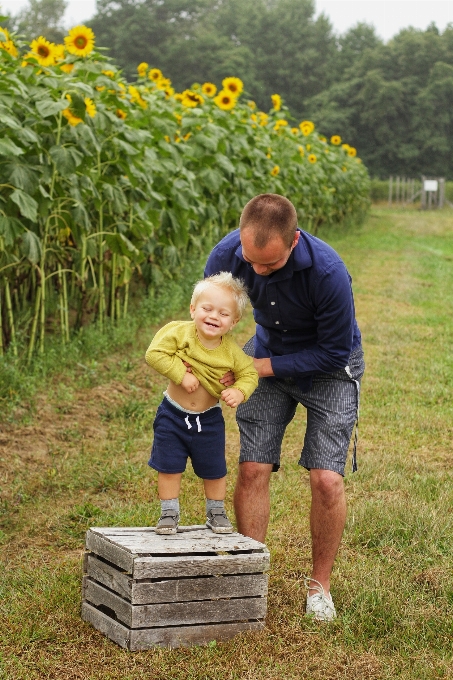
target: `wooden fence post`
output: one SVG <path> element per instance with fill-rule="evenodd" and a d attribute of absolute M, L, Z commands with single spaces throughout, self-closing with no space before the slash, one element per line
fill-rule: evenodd
<path fill-rule="evenodd" d="M 425 177 L 426 176 L 422 176 L 421 182 L 422 180 L 421 197 L 421 207 L 422 209 L 426 209 L 426 192 L 424 187 Z"/>
<path fill-rule="evenodd" d="M 392 204 L 392 190 L 393 178 L 391 175 L 389 178 L 389 190 L 388 201 L 388 205 L 391 206 Z"/>

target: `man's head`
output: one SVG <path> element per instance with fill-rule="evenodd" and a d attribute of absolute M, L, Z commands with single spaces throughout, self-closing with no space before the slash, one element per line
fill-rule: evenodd
<path fill-rule="evenodd" d="M 243 255 L 244 259 L 251 264 L 255 272 L 260 275 L 266 276 L 281 268 L 286 264 L 293 249 L 298 241 L 300 232 L 296 231 L 297 227 L 297 213 L 292 203 L 284 197 L 276 194 L 263 194 L 255 197 L 248 202 L 243 211 L 240 220 L 240 230 Z"/>

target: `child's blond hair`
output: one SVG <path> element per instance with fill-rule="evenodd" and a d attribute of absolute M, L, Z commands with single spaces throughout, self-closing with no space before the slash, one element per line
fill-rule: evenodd
<path fill-rule="evenodd" d="M 249 301 L 247 290 L 244 283 L 241 279 L 235 277 L 229 272 L 221 272 L 199 281 L 195 284 L 191 300 L 191 305 L 195 307 L 198 299 L 203 292 L 210 286 L 215 286 L 223 288 L 229 291 L 232 295 L 236 303 L 238 318 L 241 318 Z"/>

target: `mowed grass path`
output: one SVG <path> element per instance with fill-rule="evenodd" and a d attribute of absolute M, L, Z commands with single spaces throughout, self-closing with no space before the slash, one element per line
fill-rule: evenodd
<path fill-rule="evenodd" d="M 321 235 L 342 255 L 353 277 L 358 320 L 363 334 L 367 368 L 363 384 L 359 448 L 359 471 L 353 475 L 348 464 L 346 480 L 349 512 L 344 538 L 335 566 L 332 590 L 339 616 L 332 625 L 319 625 L 305 619 L 303 577 L 310 565 L 308 474 L 298 464 L 306 416 L 299 409 L 286 434 L 281 471 L 273 477 L 271 523 L 267 541 L 272 560 L 267 627 L 263 633 L 244 635 L 224 644 L 186 649 L 127 653 L 80 620 L 81 557 L 85 529 L 91 525 L 153 525 L 158 515 L 155 478 L 146 465 L 152 430 L 152 420 L 165 382 L 144 365 L 143 355 L 153 331 L 146 332 L 131 346 L 102 361 L 78 368 L 71 383 L 63 372 L 38 399 L 34 418 L 19 410 L 19 424 L 4 423 L 0 440 L 2 487 L 0 677 L 10 680 L 33 678 L 135 680 L 139 678 L 162 680 L 246 679 L 253 680 L 361 678 L 453 678 L 453 488 L 452 469 L 453 401 L 453 213 L 374 209 L 361 228 Z M 204 519 L 201 483 L 189 471 L 184 479 L 182 501 L 184 524 L 199 523 Z M 233 414 L 227 412 L 230 510 L 239 438 Z M 236 329 L 239 342 L 250 337 L 253 326 L 250 315 Z"/>

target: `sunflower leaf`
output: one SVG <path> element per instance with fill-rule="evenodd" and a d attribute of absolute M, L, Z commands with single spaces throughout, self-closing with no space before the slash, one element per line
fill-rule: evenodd
<path fill-rule="evenodd" d="M 49 99 L 45 99 L 36 102 L 36 107 L 38 111 L 43 118 L 49 117 L 56 114 L 65 109 L 68 108 L 68 100 L 63 101 L 63 100 L 56 101 Z"/>
<path fill-rule="evenodd" d="M 11 139 L 7 138 L 2 138 L 4 139 L 0 139 L 0 155 L 9 156 L 13 155 L 18 156 L 24 153 L 24 150 L 15 144 Z"/>
<path fill-rule="evenodd" d="M 10 198 L 19 208 L 22 215 L 27 218 L 34 222 L 35 222 L 37 218 L 37 214 L 38 204 L 33 198 L 18 188 L 11 193 Z"/>
<path fill-rule="evenodd" d="M 49 153 L 53 160 L 56 168 L 59 173 L 63 176 L 67 176 L 75 172 L 76 164 L 73 155 L 69 149 L 65 147 L 59 146 L 54 146 L 50 148 Z"/>
<path fill-rule="evenodd" d="M 33 232 L 28 230 L 23 234 L 22 239 L 22 254 L 26 257 L 34 264 L 38 262 L 41 256 L 41 243 L 38 236 Z"/>

